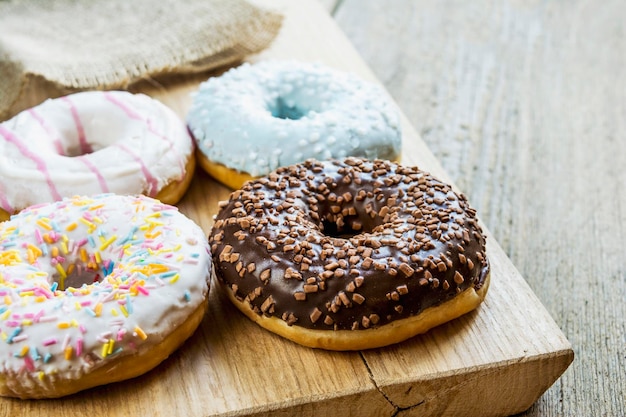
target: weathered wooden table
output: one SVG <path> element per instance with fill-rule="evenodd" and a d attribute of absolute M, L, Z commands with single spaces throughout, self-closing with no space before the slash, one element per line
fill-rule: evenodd
<path fill-rule="evenodd" d="M 386 2 L 349 0 L 323 2 L 353 44 L 395 99 L 454 182 L 462 188 L 508 256 L 572 343 L 576 357 L 569 369 L 524 416 L 626 416 L 626 168 L 626 2 L 618 0 L 603 1 L 534 2 L 507 0 L 484 0 L 461 2 L 428 0 Z"/>
<path fill-rule="evenodd" d="M 493 265 L 492 285 L 485 302 L 477 311 L 406 342 L 388 348 L 359 352 L 328 352 L 304 348 L 264 331 L 239 314 L 214 287 L 211 293 L 211 308 L 197 333 L 175 354 L 152 372 L 133 380 L 97 388 L 61 400 L 41 401 L 0 400 L 0 415 L 42 416 L 46 415 L 259 416 L 263 415 L 446 416 L 504 416 L 528 410 L 528 415 L 624 415 L 624 231 L 626 203 L 621 187 L 624 182 L 624 145 L 617 135 L 624 123 L 624 32 L 620 25 L 625 8 L 614 1 L 589 28 L 584 5 L 462 4 L 403 2 L 283 0 L 266 2 L 286 13 L 283 30 L 270 49 L 250 59 L 290 58 L 321 62 L 383 82 L 408 118 L 404 118 L 403 163 L 419 165 L 454 183 L 468 196 L 489 230 L 488 253 Z M 198 170 L 191 188 L 178 207 L 209 231 L 218 202 L 230 192 Z M 207 75 L 142 86 L 140 90 L 159 98 L 184 117 L 190 104 L 189 94 Z M 343 28 L 365 59 L 361 58 L 335 22 Z M 596 48 L 589 34 L 608 42 Z M 572 340 L 578 357 L 562 378 L 573 357 Z"/>

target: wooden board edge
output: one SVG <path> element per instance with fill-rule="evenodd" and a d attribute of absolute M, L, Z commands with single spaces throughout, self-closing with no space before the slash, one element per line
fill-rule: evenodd
<path fill-rule="evenodd" d="M 402 382 L 379 387 L 387 398 L 402 411 L 401 416 L 434 416 L 499 417 L 520 413 L 528 409 L 565 371 L 575 358 L 573 349 L 566 347 L 561 350 L 546 354 L 524 357 L 514 360 L 456 371 L 449 373 L 426 376 L 418 380 Z"/>
<path fill-rule="evenodd" d="M 397 412 L 397 408 L 390 403 L 373 385 L 371 390 L 357 393 L 328 397 L 307 399 L 308 401 L 301 399 L 295 404 L 292 403 L 276 404 L 271 405 L 262 410 L 248 411 L 244 410 L 237 416 L 256 417 L 288 417 L 295 416 L 304 417 L 323 416 L 344 415 L 348 416 L 352 415 L 362 417 L 374 417 L 395 416 Z"/>

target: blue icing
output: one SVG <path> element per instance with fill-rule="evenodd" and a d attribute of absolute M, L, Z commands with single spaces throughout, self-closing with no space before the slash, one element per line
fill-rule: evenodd
<path fill-rule="evenodd" d="M 253 65 L 246 63 L 202 84 L 194 96 L 187 122 L 200 151 L 210 160 L 254 176 L 265 175 L 278 167 L 299 163 L 308 158 L 324 159 L 357 156 L 369 158 L 398 159 L 401 148 L 400 117 L 395 106 L 379 86 L 365 81 L 352 74 L 340 72 L 322 65 L 293 61 L 264 61 Z"/>

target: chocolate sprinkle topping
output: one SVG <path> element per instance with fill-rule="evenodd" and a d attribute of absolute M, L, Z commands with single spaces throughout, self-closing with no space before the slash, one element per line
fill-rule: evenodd
<path fill-rule="evenodd" d="M 387 161 L 349 158 L 343 161 L 309 161 L 279 169 L 263 178 L 248 182 L 222 203 L 209 238 L 212 253 L 221 254 L 213 259 L 217 277 L 240 300 L 246 300 L 257 314 L 282 318 L 287 324 L 314 329 L 346 329 L 361 330 L 384 325 L 392 321 L 416 315 L 427 308 L 448 301 L 467 288 L 480 289 L 489 270 L 485 249 L 485 238 L 472 209 L 463 195 L 455 193 L 450 186 L 415 167 L 406 167 Z"/>

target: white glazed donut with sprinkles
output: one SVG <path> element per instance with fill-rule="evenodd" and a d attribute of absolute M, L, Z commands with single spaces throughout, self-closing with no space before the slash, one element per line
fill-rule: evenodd
<path fill-rule="evenodd" d="M 28 206 L 55 201 L 75 195 L 90 195 L 102 193 L 131 194 L 144 194 L 174 205 L 182 196 L 188 187 L 195 168 L 194 144 L 185 124 L 173 111 L 160 102 L 145 95 L 119 91 L 88 91 L 48 100 L 39 105 L 23 111 L 11 119 L 0 124 L 0 221 Z"/>
<path fill-rule="evenodd" d="M 302 162 L 310 158 L 321 160 L 350 156 L 399 160 L 401 148 L 401 132 L 399 111 L 382 88 L 353 74 L 339 71 L 321 64 L 295 61 L 268 60 L 253 64 L 245 63 L 203 83 L 195 94 L 187 119 L 188 125 L 198 145 L 198 163 L 213 177 L 234 189 L 240 188 L 246 180 L 265 175 L 279 167 Z"/>
<path fill-rule="evenodd" d="M 49 398 L 63 396 L 95 386 L 131 378 L 147 372 L 166 358 L 195 331 L 206 311 L 211 267 L 209 250 L 204 233 L 196 224 L 172 207 L 145 196 L 98 195 L 93 197 L 75 197 L 50 204 L 27 208 L 0 225 L 0 395 L 25 398 Z"/>

